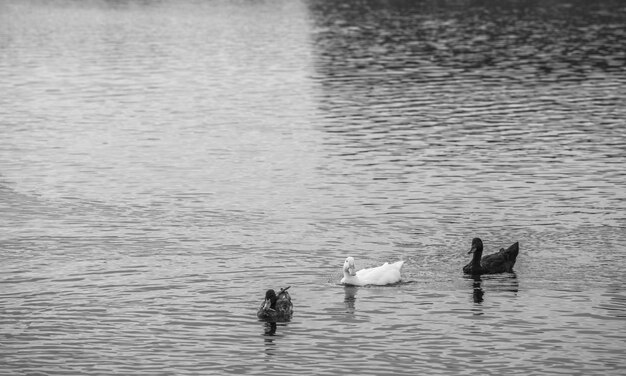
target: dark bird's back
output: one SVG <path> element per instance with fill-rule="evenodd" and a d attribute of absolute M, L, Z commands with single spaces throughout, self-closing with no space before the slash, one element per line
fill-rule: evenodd
<path fill-rule="evenodd" d="M 485 256 L 481 260 L 481 266 L 485 274 L 501 273 L 506 272 L 512 272 L 519 252 L 519 243 L 517 242 L 506 249 L 502 248 L 499 252 Z"/>

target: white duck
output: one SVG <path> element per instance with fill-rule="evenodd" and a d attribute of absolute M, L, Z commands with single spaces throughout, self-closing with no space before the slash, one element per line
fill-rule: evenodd
<path fill-rule="evenodd" d="M 390 264 L 386 262 L 382 265 L 377 267 L 363 269 L 355 272 L 355 262 L 353 257 L 347 257 L 344 263 L 343 270 L 344 276 L 341 281 L 342 284 L 361 286 L 366 285 L 384 285 L 396 283 L 401 281 L 401 269 L 404 263 L 403 260 Z"/>

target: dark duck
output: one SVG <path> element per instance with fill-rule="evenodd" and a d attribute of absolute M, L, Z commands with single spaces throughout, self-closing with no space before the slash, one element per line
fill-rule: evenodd
<path fill-rule="evenodd" d="M 505 272 L 512 273 L 519 251 L 519 243 L 517 242 L 506 249 L 501 248 L 499 252 L 482 257 L 483 249 L 483 244 L 480 238 L 474 238 L 469 253 L 473 253 L 472 261 L 463 267 L 463 273 L 474 275 L 503 273 Z"/>
<path fill-rule="evenodd" d="M 288 287 L 281 290 L 277 295 L 273 289 L 267 290 L 264 301 L 261 304 L 257 312 L 257 317 L 262 320 L 273 321 L 287 321 L 291 318 L 293 311 L 293 307 L 289 293 L 286 291 L 290 288 Z"/>

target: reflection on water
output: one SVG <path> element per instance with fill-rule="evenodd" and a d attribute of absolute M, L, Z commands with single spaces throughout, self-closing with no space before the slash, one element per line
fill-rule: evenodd
<path fill-rule="evenodd" d="M 277 326 L 276 322 L 265 322 L 264 325 L 264 335 L 267 336 L 274 336 L 276 332 Z"/>
<path fill-rule="evenodd" d="M 455 0 L 98 1 L 0 1 L 0 342 L 1 374 L 319 374 L 552 374 L 623 374 L 626 308 L 624 262 L 626 237 L 626 131 L 625 8 L 619 0 Z M 339 264 L 350 253 L 370 265 L 402 258 L 407 283 L 382 288 L 337 286 Z M 513 273 L 471 279 L 463 275 L 468 241 L 477 235 L 485 240 L 485 253 L 492 253 L 512 240 L 524 241 Z M 288 323 L 261 323 L 256 319 L 257 297 L 270 287 L 293 285 L 294 318 Z"/>
<path fill-rule="evenodd" d="M 511 297 L 515 297 L 519 291 L 519 283 L 516 273 L 502 273 L 504 274 L 486 275 L 465 275 L 464 278 L 469 281 L 471 281 L 472 297 L 473 302 L 478 304 L 483 303 L 484 300 L 489 298 L 489 292 L 498 293 L 506 293 L 507 296 Z"/>
<path fill-rule="evenodd" d="M 263 336 L 265 348 L 264 349 L 266 356 L 270 357 L 274 357 L 276 354 L 276 345 L 274 336 L 276 335 L 277 326 L 277 322 L 264 322 L 264 332 Z"/>
<path fill-rule="evenodd" d="M 471 277 L 474 281 L 472 285 L 473 289 L 473 293 L 472 294 L 474 303 L 475 303 L 479 304 L 483 302 L 483 298 L 484 292 L 481 286 L 482 279 L 481 279 L 480 275 L 472 275 Z"/>
<path fill-rule="evenodd" d="M 542 81 L 587 79 L 592 71 L 622 74 L 624 66 L 624 48 L 619 42 L 624 36 L 623 24 L 624 10 L 618 1 L 589 2 L 583 1 L 457 1 L 453 3 L 434 1 L 413 1 L 409 0 L 342 2 L 309 0 L 309 6 L 315 17 L 316 31 L 316 46 L 324 51 L 317 56 L 321 63 L 316 69 L 330 78 L 340 79 L 345 76 L 362 78 L 357 83 L 343 78 L 340 84 L 357 85 L 367 91 L 366 84 L 377 85 L 399 84 L 406 89 L 408 84 L 454 77 L 467 73 L 491 80 L 498 79 L 519 82 L 529 79 Z"/>
<path fill-rule="evenodd" d="M 626 147 L 623 119 L 626 115 L 625 48 L 616 40 L 623 38 L 624 9 L 609 1 L 590 5 L 560 1 L 542 2 L 490 2 L 376 1 L 352 2 L 308 1 L 316 29 L 313 35 L 315 67 L 320 90 L 319 107 L 325 118 L 317 124 L 326 133 L 325 142 L 336 163 L 323 168 L 333 188 L 362 214 L 361 223 L 375 228 L 382 219 L 393 228 L 408 226 L 413 231 L 397 243 L 414 244 L 416 237 L 426 244 L 439 242 L 447 234 L 458 233 L 460 225 L 467 239 L 484 232 L 497 239 L 535 225 L 570 227 L 595 226 L 600 217 L 603 224 L 623 227 L 626 217 L 619 212 L 607 212 L 605 204 L 624 207 L 625 197 L 620 188 L 626 177 L 614 167 L 623 163 Z M 463 218 L 453 214 L 459 209 L 468 214 Z M 358 182 L 344 173 L 360 177 Z"/>
<path fill-rule="evenodd" d="M 354 314 L 355 310 L 355 303 L 357 299 L 356 296 L 358 291 L 358 287 L 354 286 L 344 286 L 344 291 L 345 295 L 344 300 L 346 311 L 346 313 L 353 314 Z"/>

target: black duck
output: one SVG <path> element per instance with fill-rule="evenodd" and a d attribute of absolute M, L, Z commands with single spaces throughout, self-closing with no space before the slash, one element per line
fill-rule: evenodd
<path fill-rule="evenodd" d="M 473 253 L 472 261 L 462 268 L 465 274 L 479 275 L 482 274 L 492 274 L 508 272 L 512 272 L 519 252 L 519 242 L 515 243 L 506 249 L 502 248 L 499 252 L 482 257 L 483 247 L 482 241 L 478 238 L 474 238 L 469 253 Z"/>
<path fill-rule="evenodd" d="M 286 291 L 290 288 L 288 287 L 280 290 L 277 295 L 273 289 L 267 290 L 264 301 L 261 304 L 257 312 L 257 317 L 260 319 L 270 321 L 288 321 L 291 317 L 293 313 L 293 307 L 289 293 Z"/>

